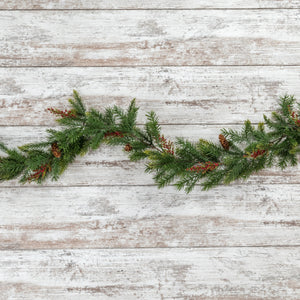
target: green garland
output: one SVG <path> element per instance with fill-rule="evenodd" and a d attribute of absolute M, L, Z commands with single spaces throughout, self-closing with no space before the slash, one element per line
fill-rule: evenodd
<path fill-rule="evenodd" d="M 68 100 L 73 108 L 68 111 L 51 108 L 47 109 L 58 117 L 57 122 L 62 126 L 60 130 L 48 129 L 48 136 L 45 142 L 27 144 L 14 149 L 7 148 L 4 144 L 0 143 L 0 149 L 8 155 L 0 158 L 0 181 L 9 180 L 20 176 L 20 183 L 33 182 L 41 183 L 48 177 L 56 181 L 77 155 L 83 155 L 90 150 L 96 149 L 103 143 L 111 145 L 122 145 L 124 150 L 128 154 L 131 161 L 147 159 L 145 172 L 154 173 L 153 179 L 160 188 L 173 183 L 179 189 L 183 188 L 188 194 L 199 181 L 204 191 L 220 184 L 227 184 L 238 179 L 246 179 L 252 174 L 264 168 L 275 165 L 283 169 L 290 165 L 297 165 L 297 155 L 300 151 L 300 103 L 296 104 L 295 97 L 286 95 L 280 99 L 278 112 L 273 112 L 271 119 L 264 116 L 264 123 L 259 123 L 256 129 L 248 119 L 240 131 L 223 129 L 217 144 L 203 139 L 193 143 L 183 138 L 176 138 L 175 144 L 163 136 L 156 114 L 152 111 L 145 115 L 147 119 L 143 129 L 136 126 L 137 110 L 133 99 L 128 109 L 124 110 L 117 106 L 106 108 L 103 112 L 99 112 L 94 109 L 86 110 L 78 93 L 74 90 L 73 99 Z"/>

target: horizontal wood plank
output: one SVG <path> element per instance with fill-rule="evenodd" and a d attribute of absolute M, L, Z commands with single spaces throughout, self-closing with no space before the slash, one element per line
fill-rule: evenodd
<path fill-rule="evenodd" d="M 0 68 L 0 125 L 55 125 L 54 118 L 47 112 L 46 107 L 67 108 L 68 104 L 67 100 L 71 95 L 74 88 L 79 91 L 88 107 L 94 107 L 100 110 L 107 106 L 116 104 L 126 108 L 133 97 L 137 98 L 137 104 L 140 108 L 138 122 L 144 123 L 145 119 L 144 114 L 153 109 L 158 115 L 161 123 L 186 124 L 216 124 L 241 123 L 247 118 L 254 122 L 262 121 L 262 115 L 273 111 L 279 97 L 287 93 L 293 94 L 300 99 L 300 67 L 188 67 L 112 68 L 108 67 L 98 68 Z"/>
<path fill-rule="evenodd" d="M 265 246 L 300 245 L 299 229 L 300 225 L 300 185 L 282 185 L 278 186 L 252 185 L 220 187 L 203 193 L 198 186 L 189 196 L 170 187 L 160 190 L 153 186 L 113 187 L 72 187 L 50 188 L 41 187 L 0 189 L 0 249 L 37 249 L 96 248 L 193 247 L 238 246 Z"/>
<path fill-rule="evenodd" d="M 296 8 L 300 7 L 299 0 L 250 0 L 246 1 L 242 0 L 213 0 L 209 1 L 203 0 L 155 0 L 149 1 L 127 0 L 112 0 L 108 1 L 90 0 L 58 0 L 54 1 L 44 0 L 8 0 L 0 3 L 0 9 L 76 9 L 193 9 L 222 8 Z"/>
<path fill-rule="evenodd" d="M 37 13 L 33 11 L 0 11 L 0 28 L 6 28 L 0 32 L 0 66 L 127 66 L 150 65 L 267 65 L 300 65 L 300 35 L 299 10 L 246 10 L 242 13 L 238 10 L 209 10 L 153 11 L 149 10 L 135 11 L 41 11 Z"/>
<path fill-rule="evenodd" d="M 130 162 L 121 147 L 111 147 L 104 145 L 99 149 L 91 152 L 87 155 L 83 157 L 78 157 L 73 164 L 72 163 L 59 180 L 55 182 L 47 180 L 43 183 L 46 186 L 59 186 L 78 185 L 82 186 L 105 185 L 153 185 L 152 175 L 144 173 L 144 162 Z M 170 126 L 165 125 L 162 128 L 166 138 L 173 140 L 177 136 L 185 137 L 196 142 L 199 138 L 205 138 L 217 142 L 221 126 L 180 125 Z M 267 184 L 300 184 L 300 163 L 297 166 L 288 168 L 282 171 L 277 168 L 267 169 L 259 172 L 259 175 L 253 175 L 245 182 L 241 181 L 240 183 L 250 184 L 256 184 L 260 183 Z M 1 127 L 0 140 L 9 146 L 14 147 L 30 142 L 41 141 L 46 135 L 46 128 L 32 127 Z M 17 179 L 0 183 L 0 186 L 4 187 L 19 186 Z M 229 128 L 241 128 L 238 126 L 232 126 Z M 36 184 L 26 184 L 27 187 Z"/>
<path fill-rule="evenodd" d="M 300 266 L 299 248 L 249 248 L 209 249 L 182 249 L 108 250 L 88 250 L 84 251 L 72 250 L 46 251 L 2 251 L 0 258 L 0 287 L 1 299 L 67 299 L 132 299 L 205 299 L 234 300 L 245 299 L 253 300 L 266 299 L 282 299 L 295 300 L 300 298 Z"/>

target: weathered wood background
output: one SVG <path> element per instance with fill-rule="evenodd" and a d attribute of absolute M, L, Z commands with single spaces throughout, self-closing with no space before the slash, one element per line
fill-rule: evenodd
<path fill-rule="evenodd" d="M 149 176 L 143 173 L 143 163 L 130 163 L 123 151 L 104 147 L 76 161 L 58 182 L 47 182 L 42 186 L 20 184 L 16 181 L 0 183 L 0 299 L 151 299 L 300 299 L 300 166 L 281 172 L 275 168 L 264 171 L 248 180 L 202 193 L 198 185 L 189 196 L 171 187 L 158 191 Z M 167 137 L 185 136 L 193 140 L 203 137 L 216 140 L 221 127 L 238 128 L 247 117 L 256 123 L 262 120 L 262 114 L 272 111 L 280 94 L 291 93 L 300 98 L 300 0 L 154 0 L 150 1 L 124 0 L 99 1 L 95 0 L 9 0 L 0 2 L 0 139 L 12 147 L 45 137 L 47 127 L 56 125 L 45 109 L 50 106 L 65 107 L 74 87 L 80 92 L 88 106 L 100 109 L 110 104 L 126 106 L 134 96 L 141 107 L 139 123 L 144 123 L 143 113 L 151 109 L 158 113 Z"/>

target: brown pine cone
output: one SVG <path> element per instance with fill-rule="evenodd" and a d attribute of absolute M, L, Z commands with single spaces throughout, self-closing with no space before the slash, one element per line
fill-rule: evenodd
<path fill-rule="evenodd" d="M 130 152 L 132 150 L 132 146 L 130 144 L 126 144 L 124 148 L 124 149 L 126 152 Z"/>
<path fill-rule="evenodd" d="M 56 142 L 52 144 L 51 147 L 51 151 L 53 155 L 57 158 L 60 158 L 61 156 L 61 152 L 58 146 L 57 142 Z"/>
<path fill-rule="evenodd" d="M 219 137 L 219 139 L 220 143 L 225 150 L 229 150 L 229 145 L 230 147 L 229 143 L 224 136 L 224 135 L 220 134 Z"/>

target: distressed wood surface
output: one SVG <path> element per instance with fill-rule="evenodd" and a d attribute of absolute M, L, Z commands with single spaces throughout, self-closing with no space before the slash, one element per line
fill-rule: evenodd
<path fill-rule="evenodd" d="M 153 110 L 158 114 L 161 123 L 186 124 L 216 124 L 241 123 L 248 118 L 254 122 L 262 121 L 263 114 L 267 114 L 274 110 L 279 96 L 290 93 L 300 98 L 300 67 L 229 67 L 214 67 L 133 67 L 73 68 L 0 68 L 0 125 L 55 125 L 54 118 L 45 108 L 50 107 L 59 107 L 64 108 L 68 106 L 68 99 L 72 94 L 74 87 L 79 91 L 88 107 L 94 107 L 100 110 L 104 107 L 115 104 L 127 107 L 131 99 L 135 97 L 140 108 L 138 121 L 141 123 L 145 121 L 144 113 Z"/>
<path fill-rule="evenodd" d="M 34 184 L 22 186 L 15 181 L 0 183 L 0 299 L 56 299 L 104 299 L 180 299 L 184 300 L 217 299 L 221 300 L 300 299 L 300 165 L 281 171 L 275 168 L 262 171 L 245 182 L 238 182 L 205 192 L 198 185 L 189 196 L 171 186 L 158 191 L 149 174 L 144 174 L 143 163 L 131 163 L 121 148 L 104 147 L 77 159 L 58 182 L 47 181 L 42 187 Z M 201 137 L 216 141 L 222 127 L 238 129 L 246 118 L 256 123 L 273 110 L 279 96 L 289 92 L 300 99 L 300 2 L 296 0 L 211 0 L 155 0 L 151 1 L 121 0 L 102 1 L 92 0 L 16 0 L 0 1 L 0 140 L 12 146 L 40 140 L 46 135 L 46 128 L 56 126 L 53 116 L 46 112 L 47 107 L 65 107 L 74 87 L 79 91 L 88 107 L 102 108 L 115 103 L 125 108 L 134 96 L 140 108 L 139 124 L 145 123 L 144 114 L 151 109 L 158 113 L 165 137 L 183 136 L 194 141 Z"/>
<path fill-rule="evenodd" d="M 206 299 L 234 300 L 243 299 L 255 300 L 264 299 L 300 299 L 300 264 L 299 249 L 284 247 L 282 248 L 245 248 L 193 249 L 154 249 L 90 250 L 24 251 L 2 251 L 0 258 L 1 299 L 113 299 Z"/>
<path fill-rule="evenodd" d="M 189 196 L 170 187 L 160 190 L 152 186 L 71 187 L 55 188 L 36 187 L 30 188 L 15 188 L 0 190 L 0 249 L 24 249 L 114 248 L 178 247 L 271 246 L 300 246 L 299 230 L 300 226 L 300 186 L 286 184 L 274 186 L 262 185 L 251 185 L 220 187 L 204 193 L 198 186 Z"/>
<path fill-rule="evenodd" d="M 136 9 L 134 10 L 143 9 L 199 9 L 216 8 L 220 9 L 233 8 L 243 9 L 248 8 L 299 8 L 300 4 L 298 0 L 246 0 L 248 1 L 240 0 L 213 0 L 209 1 L 205 0 L 154 0 L 150 1 L 128 0 L 112 0 L 108 1 L 90 0 L 57 0 L 53 1 L 43 0 L 23 0 L 21 1 L 11 0 L 0 1 L 0 9 L 33 9 L 37 10 L 44 9 Z"/>
<path fill-rule="evenodd" d="M 37 13 L 33 11 L 0 11 L 0 28 L 6 28 L 0 31 L 0 66 L 120 66 L 159 65 L 273 65 L 300 65 L 300 32 L 299 10 L 246 10 L 242 13 L 238 10 L 182 10 L 170 11 L 166 10 L 116 11 L 41 11 Z"/>
<path fill-rule="evenodd" d="M 47 180 L 42 184 L 45 186 L 70 186 L 119 185 L 153 185 L 152 175 L 144 173 L 145 166 L 143 161 L 137 162 L 131 162 L 123 151 L 121 147 L 111 147 L 104 145 L 99 149 L 91 152 L 83 157 L 79 157 L 68 168 L 58 181 Z M 176 136 L 186 137 L 192 141 L 196 141 L 200 138 L 205 138 L 217 142 L 221 127 L 220 126 L 196 125 L 164 125 L 162 129 L 166 137 L 175 140 Z M 300 163 L 297 166 L 288 168 L 283 171 L 275 167 L 263 170 L 256 174 L 251 176 L 246 182 L 242 181 L 238 183 L 247 184 L 284 184 L 288 183 L 295 184 L 300 184 Z M 1 127 L 0 140 L 12 147 L 16 147 L 23 144 L 36 141 L 41 141 L 46 135 L 46 128 L 32 127 Z M 16 179 L 9 181 L 0 182 L 0 187 L 22 186 Z M 240 126 L 232 126 L 230 128 L 238 129 Z M 29 183 L 24 186 L 33 186 Z"/>

